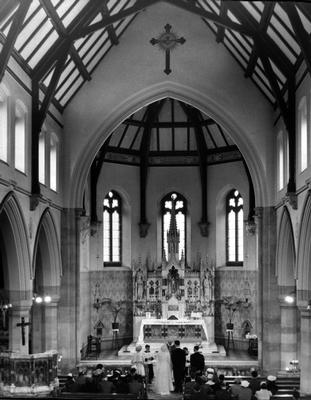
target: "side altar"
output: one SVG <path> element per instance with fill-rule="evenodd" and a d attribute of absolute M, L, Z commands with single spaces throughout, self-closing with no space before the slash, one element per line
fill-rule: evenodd
<path fill-rule="evenodd" d="M 179 251 L 180 232 L 177 228 L 176 215 L 178 211 L 178 205 L 172 195 L 170 226 L 167 233 L 167 256 L 163 250 L 161 265 L 151 271 L 145 271 L 141 263 L 133 272 L 133 342 L 128 346 L 123 347 L 118 354 L 122 355 L 126 352 L 134 353 L 136 345 L 150 344 L 153 350 L 157 350 L 163 342 L 173 341 L 177 339 L 181 341 L 181 345 L 193 350 L 193 346 L 197 344 L 201 345 L 203 354 L 210 354 L 214 353 L 225 355 L 224 349 L 219 349 L 214 340 L 214 286 L 215 272 L 213 266 L 201 262 L 200 268 L 191 268 L 186 262 L 183 252 Z"/>

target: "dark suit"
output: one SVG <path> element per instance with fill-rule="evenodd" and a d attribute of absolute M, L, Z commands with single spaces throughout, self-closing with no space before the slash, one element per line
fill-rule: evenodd
<path fill-rule="evenodd" d="M 190 371 L 191 375 L 197 373 L 195 372 L 200 371 L 203 375 L 205 366 L 205 361 L 204 357 L 201 353 L 197 352 L 194 353 L 190 355 Z"/>
<path fill-rule="evenodd" d="M 182 392 L 182 387 L 184 379 L 185 371 L 186 356 L 185 351 L 180 348 L 176 347 L 178 348 L 173 349 L 171 353 L 171 357 L 173 366 L 173 371 L 175 387 L 175 391 L 178 392 Z"/>

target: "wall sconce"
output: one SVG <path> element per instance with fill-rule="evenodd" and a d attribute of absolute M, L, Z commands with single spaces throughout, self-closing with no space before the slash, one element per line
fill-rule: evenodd
<path fill-rule="evenodd" d="M 34 294 L 32 300 L 37 304 L 39 304 L 46 303 L 46 304 L 51 302 L 52 300 L 51 296 L 49 295 L 44 295 L 42 296 L 35 293 Z"/>
<path fill-rule="evenodd" d="M 310 312 L 311 308 L 311 299 L 309 299 L 307 307 L 307 311 L 308 309 Z"/>
<path fill-rule="evenodd" d="M 12 304 L 7 300 L 0 299 L 0 310 L 2 314 L 2 322 L 3 328 L 6 329 L 7 315 L 8 312 L 11 307 L 12 309 Z"/>
<path fill-rule="evenodd" d="M 290 294 L 284 296 L 284 298 L 285 302 L 289 304 L 293 304 L 295 302 L 296 294 L 295 292 L 291 292 Z"/>

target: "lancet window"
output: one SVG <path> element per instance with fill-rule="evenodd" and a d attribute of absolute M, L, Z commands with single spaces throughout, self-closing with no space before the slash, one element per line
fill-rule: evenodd
<path fill-rule="evenodd" d="M 235 190 L 230 191 L 226 199 L 226 235 L 227 233 L 226 247 L 227 265 L 243 265 L 243 255 L 244 251 L 243 236 L 243 199 L 239 191 L 234 189 Z"/>
<path fill-rule="evenodd" d="M 175 212 L 177 233 L 179 234 L 178 256 L 180 260 L 183 256 L 186 260 L 186 217 L 187 203 L 185 198 L 181 195 L 176 192 L 171 192 L 164 197 L 161 202 L 162 206 L 162 250 L 163 256 L 165 253 L 166 261 L 169 253 L 168 242 L 168 238 L 169 232 L 172 227 L 172 217 L 173 205 Z"/>
<path fill-rule="evenodd" d="M 103 257 L 104 265 L 121 265 L 121 248 L 122 226 L 122 203 L 121 198 L 116 191 L 110 191 L 104 199 L 103 208 Z"/>

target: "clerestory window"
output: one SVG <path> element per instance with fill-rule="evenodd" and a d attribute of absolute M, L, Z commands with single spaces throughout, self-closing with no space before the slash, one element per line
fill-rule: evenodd
<path fill-rule="evenodd" d="M 121 265 L 121 248 L 122 226 L 122 203 L 121 198 L 118 193 L 114 191 L 110 191 L 104 198 L 103 209 L 103 259 L 104 265 Z"/>

